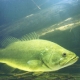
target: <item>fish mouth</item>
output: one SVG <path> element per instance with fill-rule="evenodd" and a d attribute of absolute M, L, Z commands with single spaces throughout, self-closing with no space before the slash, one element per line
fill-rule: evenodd
<path fill-rule="evenodd" d="M 75 56 L 73 57 L 69 60 L 66 62 L 65 63 L 64 65 L 63 63 L 63 67 L 66 67 L 75 63 L 79 58 L 78 56 Z"/>
<path fill-rule="evenodd" d="M 70 58 L 72 59 L 68 62 L 73 62 L 73 63 L 77 61 L 79 57 L 77 56 L 72 57 L 74 58 Z"/>
<path fill-rule="evenodd" d="M 72 57 L 66 64 L 69 65 L 71 65 L 75 63 L 78 59 L 80 57 L 77 56 Z"/>

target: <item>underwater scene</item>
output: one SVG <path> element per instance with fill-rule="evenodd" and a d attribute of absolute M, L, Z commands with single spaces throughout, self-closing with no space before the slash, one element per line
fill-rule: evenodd
<path fill-rule="evenodd" d="M 0 80 L 80 80 L 80 0 L 0 0 Z"/>

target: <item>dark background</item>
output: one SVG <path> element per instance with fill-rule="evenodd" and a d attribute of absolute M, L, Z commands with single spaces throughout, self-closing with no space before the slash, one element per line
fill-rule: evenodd
<path fill-rule="evenodd" d="M 0 25 L 1 25 L 13 22 L 22 18 L 32 13 L 34 13 L 38 11 L 39 11 L 39 10 L 35 4 L 35 3 L 41 7 L 42 8 L 46 8 L 60 1 L 61 0 L 52 0 L 54 1 L 50 0 L 32 0 L 34 1 L 30 0 L 0 0 Z"/>

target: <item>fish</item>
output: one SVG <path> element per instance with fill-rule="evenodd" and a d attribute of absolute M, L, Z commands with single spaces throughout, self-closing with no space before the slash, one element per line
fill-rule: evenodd
<path fill-rule="evenodd" d="M 32 34 L 25 36 L 20 39 L 15 38 L 13 37 L 9 37 L 4 40 L 3 39 L 2 46 L 3 44 L 4 48 L 0 49 L 0 63 L 3 63 L 8 65 L 9 66 L 20 70 L 37 73 L 40 72 L 45 72 L 56 71 L 63 68 L 71 65 L 75 63 L 79 58 L 79 56 L 77 56 L 74 52 L 70 51 L 59 45 L 58 44 L 48 40 L 40 39 L 39 38 L 37 35 L 36 33 L 36 35 Z"/>

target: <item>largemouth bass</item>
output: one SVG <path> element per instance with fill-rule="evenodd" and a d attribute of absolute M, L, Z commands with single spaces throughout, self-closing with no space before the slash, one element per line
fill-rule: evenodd
<path fill-rule="evenodd" d="M 53 42 L 47 40 L 39 39 L 38 40 L 35 36 L 35 39 L 32 39 L 28 36 L 31 39 L 27 40 L 26 40 L 25 36 L 24 39 L 18 40 L 17 40 L 14 38 L 8 38 L 4 43 L 3 41 L 3 45 L 7 44 L 7 46 L 5 48 L 1 49 L 0 50 L 0 63 L 4 63 L 14 68 L 15 68 L 26 71 L 33 72 L 38 72 L 43 71 L 41 72 L 55 71 L 68 66 L 71 65 L 77 61 L 79 57 L 73 52 L 72 52 L 68 50 Z M 10 44 L 9 42 L 10 40 Z M 12 40 L 12 44 L 11 42 Z"/>

